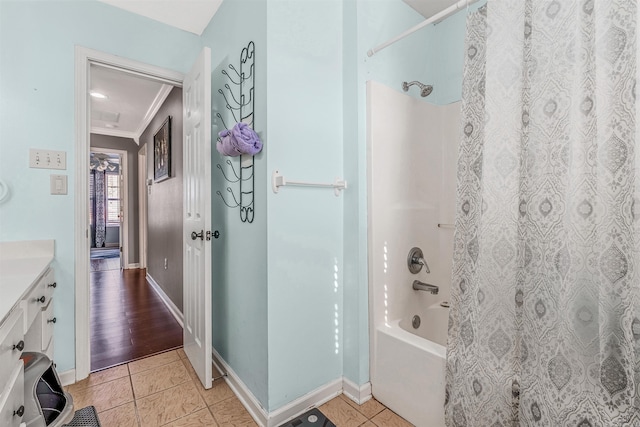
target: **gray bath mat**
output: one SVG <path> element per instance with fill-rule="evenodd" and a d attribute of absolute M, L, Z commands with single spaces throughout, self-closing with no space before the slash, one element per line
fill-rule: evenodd
<path fill-rule="evenodd" d="M 89 406 L 84 408 L 77 410 L 72 420 L 69 424 L 66 424 L 62 427 L 101 427 L 95 408 L 93 406 Z"/>
<path fill-rule="evenodd" d="M 281 427 L 336 427 L 321 411 L 316 408 L 314 408 L 299 417 L 280 426 Z"/>

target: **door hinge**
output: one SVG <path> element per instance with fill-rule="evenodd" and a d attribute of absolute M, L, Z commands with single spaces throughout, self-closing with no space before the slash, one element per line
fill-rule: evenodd
<path fill-rule="evenodd" d="M 209 241 L 211 240 L 211 231 L 206 231 L 206 240 Z"/>

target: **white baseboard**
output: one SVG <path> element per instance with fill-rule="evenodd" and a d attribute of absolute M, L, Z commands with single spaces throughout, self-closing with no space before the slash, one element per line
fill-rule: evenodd
<path fill-rule="evenodd" d="M 361 405 L 372 398 L 372 392 L 371 383 L 369 382 L 359 386 L 343 376 L 343 382 L 342 386 L 343 390 L 343 394 L 348 397 L 352 400 L 359 405 Z"/>
<path fill-rule="evenodd" d="M 264 427 L 276 427 L 302 414 L 313 407 L 317 407 L 339 395 L 342 391 L 343 379 L 337 379 L 316 389 L 272 412 L 266 411 L 244 383 L 217 352 L 214 348 L 212 351 L 214 363 L 219 371 L 227 373 L 226 381 L 230 387 L 259 426 Z"/>
<path fill-rule="evenodd" d="M 138 269 L 140 268 L 140 264 L 138 263 L 130 263 L 124 268 L 127 269 Z"/>
<path fill-rule="evenodd" d="M 73 384 L 76 382 L 76 373 L 75 369 L 72 369 L 67 371 L 59 373 L 58 372 L 58 376 L 63 387 L 64 386 L 65 386 Z"/>
<path fill-rule="evenodd" d="M 268 420 L 268 413 L 262 406 L 249 389 L 239 377 L 214 348 L 212 350 L 213 362 L 217 369 L 222 373 L 226 373 L 227 375 L 225 379 L 229 386 L 259 426 L 266 427 Z"/>
<path fill-rule="evenodd" d="M 343 379 L 337 379 L 318 388 L 274 411 L 269 413 L 269 418 L 267 427 L 276 427 L 299 416 L 314 407 L 318 407 L 339 395 L 342 391 Z"/>
<path fill-rule="evenodd" d="M 153 278 L 147 273 L 146 278 L 151 286 L 158 295 L 160 297 L 181 327 L 184 328 L 184 318 L 183 314 L 171 300 Z"/>

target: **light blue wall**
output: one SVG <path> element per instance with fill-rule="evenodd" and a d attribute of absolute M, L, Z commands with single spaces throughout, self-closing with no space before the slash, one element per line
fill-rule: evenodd
<path fill-rule="evenodd" d="M 55 298 L 55 313 L 58 320 L 55 330 L 55 358 L 60 372 L 73 368 L 75 364 L 74 315 L 74 226 L 75 156 L 74 113 L 74 45 L 80 45 L 179 71 L 186 71 L 197 55 L 200 46 L 199 37 L 95 1 L 18 1 L 2 0 L 0 4 L 0 167 L 0 178 L 8 182 L 12 191 L 12 198 L 0 206 L 0 241 L 44 239 L 54 239 L 56 243 L 56 271 L 58 285 Z M 62 172 L 68 175 L 69 194 L 65 196 L 49 196 L 49 174 L 61 172 L 28 168 L 28 148 L 39 148 L 67 151 L 67 170 Z"/>
<path fill-rule="evenodd" d="M 375 80 L 399 89 L 402 81 L 419 80 L 428 81 L 427 66 L 428 34 L 421 31 L 370 58 L 365 54 L 369 49 L 403 32 L 425 19 L 400 0 L 346 0 L 344 4 L 345 10 L 345 82 L 344 103 L 345 107 L 344 152 L 345 173 L 349 182 L 353 183 L 345 196 L 344 224 L 345 282 L 345 306 L 350 308 L 345 314 L 345 344 L 344 377 L 359 385 L 366 383 L 369 379 L 369 327 L 367 249 L 367 145 L 366 126 L 366 81 Z"/>
<path fill-rule="evenodd" d="M 343 220 L 342 216 L 344 196 L 336 197 L 331 189 L 317 188 L 283 187 L 277 195 L 268 188 L 268 249 L 269 409 L 273 410 L 301 396 L 342 376 L 343 338 Z M 277 0 L 268 2 L 267 21 L 268 128 L 269 134 L 267 150 L 268 175 L 277 168 L 287 179 L 317 182 L 330 182 L 343 175 L 342 32 L 342 3 L 335 0 Z M 269 180 L 262 184 L 269 187 Z"/>
<path fill-rule="evenodd" d="M 361 214 L 366 214 L 366 198 L 364 208 L 359 205 L 359 195 L 367 183 L 359 180 L 363 171 L 366 178 L 366 164 L 359 163 L 360 146 L 359 148 L 358 122 L 361 113 L 358 108 L 359 70 L 361 55 L 358 48 L 357 0 L 345 0 L 343 4 L 343 82 L 344 86 L 343 97 L 343 156 L 345 178 L 349 184 L 349 188 L 344 194 L 344 209 L 343 213 L 344 235 L 343 247 L 344 259 L 344 289 L 343 300 L 344 306 L 343 375 L 355 384 L 365 384 L 369 377 L 368 290 L 366 269 L 367 263 L 366 238 L 367 232 L 366 215 L 364 223 L 359 223 Z M 364 242 L 359 241 L 364 235 Z M 362 276 L 361 267 L 364 272 Z"/>
<path fill-rule="evenodd" d="M 201 37 L 190 34 L 95 1 L 0 1 L 0 8 L 0 177 L 12 185 L 13 198 L 0 206 L 0 241 L 51 238 L 56 239 L 58 281 L 61 285 L 56 295 L 56 359 L 60 372 L 74 367 L 74 320 L 69 309 L 74 306 L 74 48 L 76 44 L 183 72 L 187 71 L 203 45 L 212 47 L 212 114 L 224 110 L 219 94 L 222 67 L 237 63 L 240 50 L 252 39 L 256 45 L 256 127 L 266 146 L 256 158 L 256 218 L 253 224 L 240 223 L 237 210 L 225 208 L 215 191 L 228 195 L 217 164 L 225 161 L 213 152 L 212 193 L 213 230 L 220 229 L 221 239 L 212 242 L 214 277 L 214 345 L 265 408 L 271 411 L 343 375 L 358 385 L 369 380 L 366 157 L 366 80 L 373 79 L 399 89 L 403 80 L 421 80 L 436 87 L 428 102 L 447 103 L 460 99 L 465 14 L 425 29 L 367 59 L 366 51 L 424 19 L 400 0 L 226 0 Z M 48 171 L 27 168 L 29 147 L 68 151 L 69 196 L 48 196 Z M 270 188 L 272 170 L 279 169 L 288 179 L 328 182 L 337 177 L 345 177 L 350 187 L 337 198 L 329 189 L 285 187 L 276 196 Z"/>
<path fill-rule="evenodd" d="M 367 225 L 367 156 L 366 81 L 375 80 L 400 91 L 402 82 L 415 80 L 434 85 L 434 92 L 424 101 L 439 104 L 445 104 L 458 101 L 461 95 L 466 9 L 436 25 L 430 25 L 379 52 L 372 57 L 365 55 L 368 50 L 394 37 L 424 20 L 422 16 L 400 0 L 344 0 L 344 86 L 344 110 L 345 114 L 344 141 L 344 153 L 345 176 L 352 184 L 345 194 L 344 225 L 345 285 L 344 304 L 350 309 L 345 313 L 344 340 L 345 351 L 344 366 L 344 376 L 358 385 L 369 381 L 369 323 L 368 300 Z M 420 98 L 418 89 L 414 88 L 407 93 L 412 97 Z M 485 2 L 481 0 L 472 10 Z"/>
<path fill-rule="evenodd" d="M 462 83 L 464 60 L 465 55 L 464 46 L 466 31 L 466 17 L 468 13 L 476 10 L 487 2 L 482 0 L 469 7 L 469 12 L 465 8 L 443 21 L 428 28 L 429 43 L 427 76 L 433 76 L 434 91 L 426 101 L 439 105 L 444 105 L 460 101 L 462 94 Z"/>
<path fill-rule="evenodd" d="M 226 189 L 230 187 L 239 201 L 239 183 L 227 183 L 217 165 L 221 165 L 227 176 L 235 180 L 235 174 L 225 160 L 231 159 L 235 173 L 239 173 L 239 159 L 222 156 L 213 148 L 212 157 L 212 229 L 221 231 L 220 238 L 212 240 L 213 302 L 213 346 L 240 377 L 264 407 L 268 406 L 267 327 L 267 212 L 266 193 L 267 189 L 266 150 L 255 156 L 255 215 L 253 223 L 241 222 L 238 208 L 228 208 L 216 192 L 220 191 L 230 204 L 234 203 L 231 195 Z M 233 88 L 236 98 L 239 93 L 222 73 L 223 69 L 235 77 L 234 72 L 227 66 L 232 65 L 240 72 L 240 55 L 242 50 L 252 40 L 255 44 L 255 129 L 262 138 L 265 145 L 270 143 L 266 140 L 267 120 L 267 68 L 266 18 L 267 2 L 258 0 L 225 0 L 201 37 L 203 44 L 210 47 L 212 52 L 212 106 L 213 140 L 224 127 L 217 117 L 217 112 L 221 114 L 226 124 L 231 127 L 236 122 L 226 107 L 224 97 L 217 91 L 222 88 L 229 97 L 225 84 Z"/>

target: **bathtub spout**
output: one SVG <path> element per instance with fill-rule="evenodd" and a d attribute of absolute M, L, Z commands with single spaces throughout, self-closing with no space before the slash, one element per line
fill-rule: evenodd
<path fill-rule="evenodd" d="M 425 283 L 418 280 L 414 280 L 413 285 L 413 289 L 416 290 L 420 290 L 429 292 L 432 294 L 437 295 L 439 291 L 439 287 L 437 286 Z"/>

